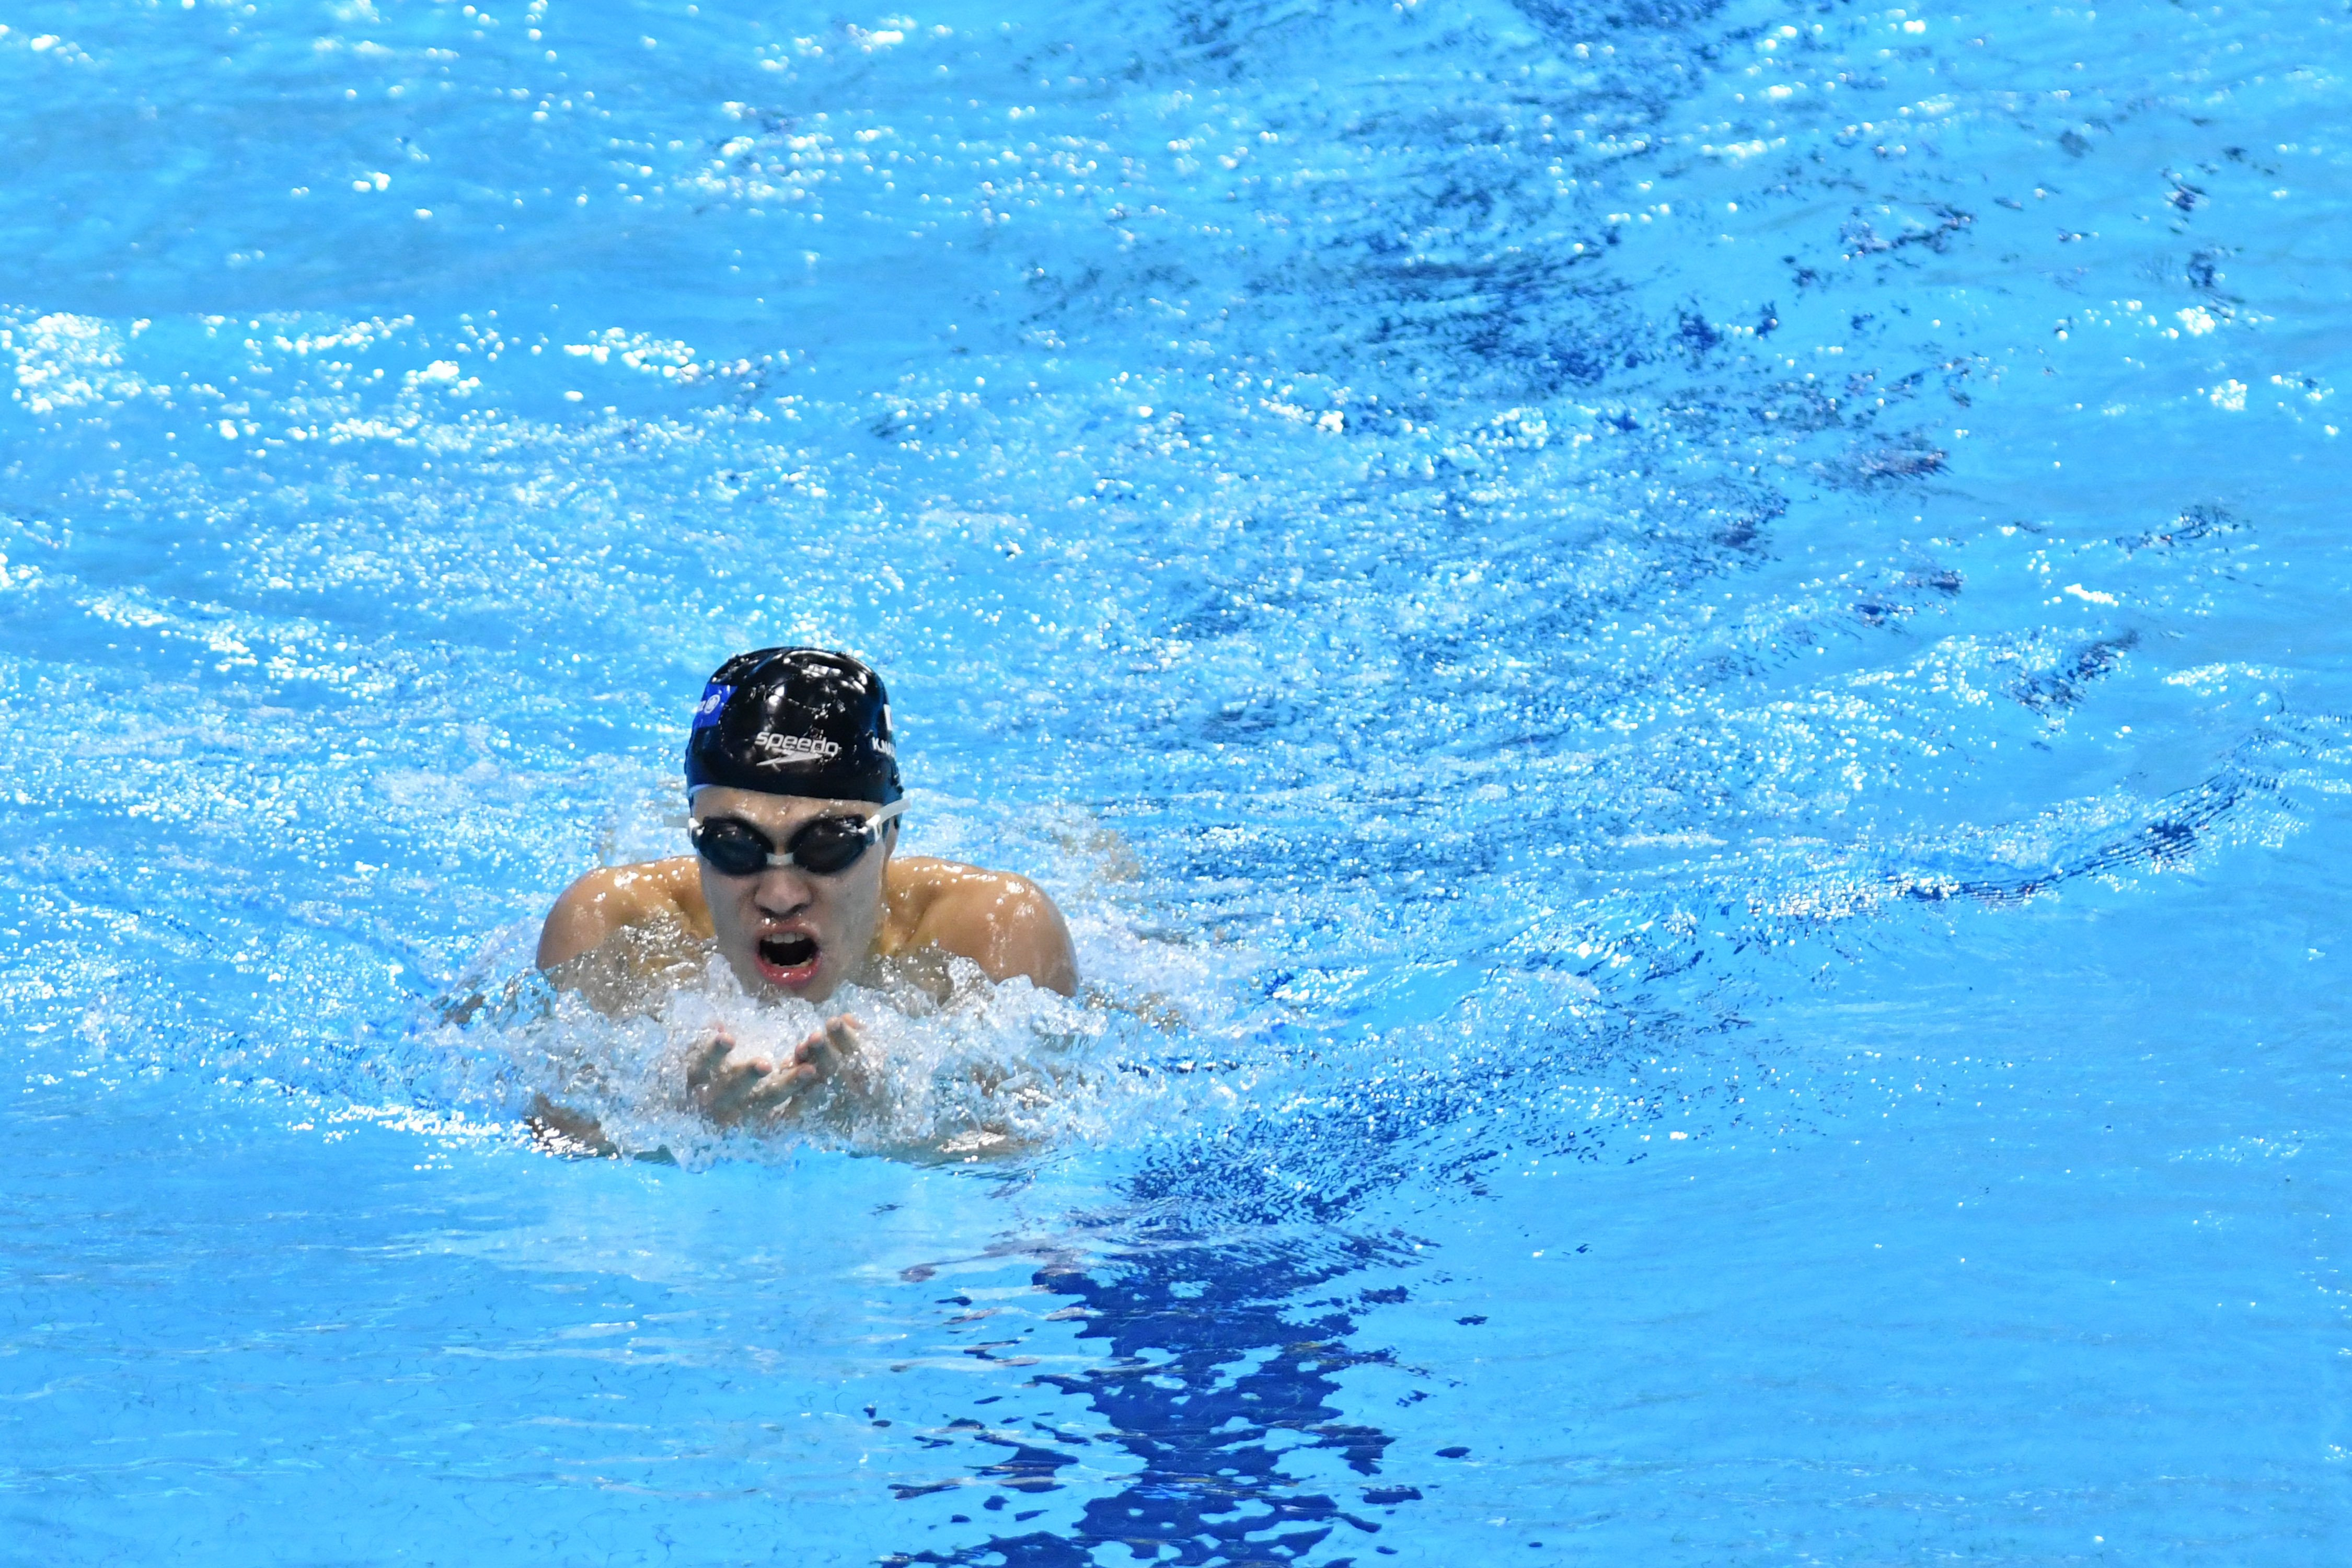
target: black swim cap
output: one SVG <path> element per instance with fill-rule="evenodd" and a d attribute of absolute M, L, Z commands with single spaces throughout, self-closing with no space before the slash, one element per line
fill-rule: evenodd
<path fill-rule="evenodd" d="M 695 710 L 684 765 L 688 791 L 716 784 L 761 793 L 889 804 L 901 795 L 885 687 L 876 672 L 846 654 L 808 647 L 785 647 L 749 651 L 730 659 L 712 675 Z"/>

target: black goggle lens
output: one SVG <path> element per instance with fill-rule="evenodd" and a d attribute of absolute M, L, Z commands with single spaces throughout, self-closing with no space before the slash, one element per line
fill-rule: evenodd
<path fill-rule="evenodd" d="M 792 839 L 787 849 L 798 864 L 814 874 L 828 875 L 844 871 L 858 860 L 876 837 L 864 824 L 838 818 L 821 818 L 803 826 Z"/>
<path fill-rule="evenodd" d="M 830 876 L 850 868 L 878 837 L 867 824 L 850 818 L 824 817 L 805 824 L 787 841 L 786 851 L 797 867 L 814 874 Z M 692 837 L 696 849 L 713 868 L 730 877 L 751 876 L 765 869 L 775 849 L 772 840 L 753 826 L 736 818 L 715 818 L 696 825 Z"/>
<path fill-rule="evenodd" d="M 692 837 L 696 849 L 708 863 L 724 875 L 738 877 L 752 875 L 765 868 L 767 857 L 772 850 L 772 843 L 756 829 L 739 820 L 722 818 L 696 824 Z"/>

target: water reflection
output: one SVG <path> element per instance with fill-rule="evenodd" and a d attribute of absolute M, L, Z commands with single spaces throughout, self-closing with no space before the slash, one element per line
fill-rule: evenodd
<path fill-rule="evenodd" d="M 1066 1253 L 1045 1258 L 1032 1279 L 1087 1320 L 1078 1338 L 1103 1342 L 1099 1364 L 1074 1373 L 1045 1373 L 1033 1382 L 1086 1401 L 1093 1419 L 1027 1420 L 1025 1431 L 968 1417 L 949 1425 L 995 1453 L 963 1479 L 895 1489 L 901 1501 L 961 1485 L 994 1489 L 981 1509 L 1012 1526 L 1044 1513 L 1020 1505 L 1056 1490 L 1080 1448 L 1109 1444 L 1140 1465 L 1121 1487 L 1085 1501 L 1076 1519 L 1024 1531 L 999 1527 L 982 1546 L 887 1554 L 884 1563 L 999 1563 L 1026 1568 L 1094 1563 L 1096 1547 L 1115 1544 L 1167 1563 L 1237 1565 L 1297 1562 L 1343 1530 L 1370 1546 L 1383 1512 L 1421 1496 L 1415 1488 L 1378 1484 L 1392 1436 L 1343 1410 L 1339 1374 L 1359 1365 L 1395 1363 L 1390 1352 L 1351 1344 L 1362 1306 L 1404 1300 L 1401 1286 L 1352 1293 L 1335 1288 L 1369 1267 L 1409 1265 L 1414 1246 L 1408 1237 L 1253 1235 L 1235 1240 L 1171 1220 L 1128 1227 L 1112 1259 L 1086 1266 Z M 1305 1477 L 1293 1456 L 1303 1450 L 1336 1460 L 1360 1481 L 1351 1490 Z"/>

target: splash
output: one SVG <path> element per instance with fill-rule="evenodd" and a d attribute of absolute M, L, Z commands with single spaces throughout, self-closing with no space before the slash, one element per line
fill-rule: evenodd
<path fill-rule="evenodd" d="M 1150 1023 L 1098 989 L 1073 1001 L 1019 979 L 992 984 L 970 961 L 951 958 L 939 966 L 940 987 L 895 973 L 872 984 L 846 986 L 822 1007 L 796 998 L 753 998 L 718 955 L 705 951 L 625 994 L 613 976 L 572 976 L 562 989 L 536 972 L 491 982 L 441 1007 L 413 1037 L 413 1059 L 446 1058 L 429 1076 L 436 1091 L 530 1119 L 542 1100 L 593 1124 L 609 1151 L 700 1166 L 722 1160 L 777 1162 L 810 1147 L 933 1162 L 1015 1159 L 1044 1151 L 1100 1144 L 1145 1110 L 1135 1102 L 1154 1096 L 1155 1076 L 1127 1058 L 1154 1033 Z M 798 1044 L 844 1016 L 853 1020 L 860 1046 L 845 1072 L 794 1101 L 790 1110 L 721 1129 L 694 1109 L 690 1076 L 717 1038 L 732 1040 L 732 1058 L 788 1062 Z M 551 1148 L 578 1148 L 584 1140 L 551 1139 Z"/>

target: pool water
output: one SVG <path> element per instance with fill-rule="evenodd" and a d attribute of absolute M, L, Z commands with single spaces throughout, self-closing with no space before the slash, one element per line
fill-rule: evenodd
<path fill-rule="evenodd" d="M 2352 740 L 2340 426 L 2352 233 L 2343 16 L 2287 5 L 1904 6 L 1458 0 L 830 11 L 597 1 L 20 3 L 0 18 L 0 353 L 14 379 L 0 415 L 0 1561 L 19 1563 L 2137 1563 L 2337 1564 L 2352 1548 L 2352 1336 L 2345 1298 Z M 685 716 L 726 654 L 790 640 L 856 648 L 888 678 L 912 795 L 906 847 L 1034 874 L 1069 914 L 1088 988 L 854 999 L 900 1069 L 888 1114 L 768 1141 L 712 1136 L 677 1109 L 675 1051 L 712 1019 L 781 1037 L 808 1022 L 698 979 L 648 1019 L 599 1020 L 528 977 L 538 920 L 583 869 L 677 851 Z M 595 1108 L 648 1161 L 551 1159 L 519 1126 L 529 1094 L 591 1069 Z"/>

